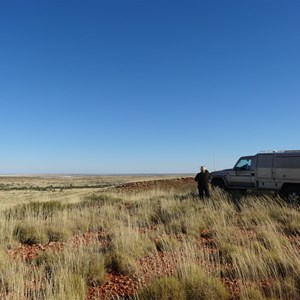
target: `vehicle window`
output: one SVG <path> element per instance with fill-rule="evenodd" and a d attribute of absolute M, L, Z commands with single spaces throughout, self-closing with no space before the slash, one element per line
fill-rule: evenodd
<path fill-rule="evenodd" d="M 250 170 L 252 161 L 252 159 L 248 158 L 243 158 L 239 160 L 235 166 L 235 169 L 240 170 Z"/>
<path fill-rule="evenodd" d="M 300 157 L 298 156 L 283 157 L 278 156 L 280 157 L 276 157 L 276 162 L 275 164 L 276 168 L 300 168 Z"/>
<path fill-rule="evenodd" d="M 258 161 L 257 166 L 258 164 L 259 168 L 272 168 L 273 160 L 273 154 L 261 154 L 259 155 L 258 156 Z"/>

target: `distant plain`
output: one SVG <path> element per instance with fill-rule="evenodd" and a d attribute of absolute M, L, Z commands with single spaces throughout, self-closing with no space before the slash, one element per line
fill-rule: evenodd
<path fill-rule="evenodd" d="M 5 209 L 12 205 L 27 203 L 33 201 L 48 201 L 52 200 L 62 201 L 65 203 L 72 203 L 79 202 L 86 197 L 100 191 L 130 182 L 143 181 L 147 181 L 165 179 L 179 178 L 187 175 L 171 174 L 151 174 L 147 175 L 132 174 L 128 175 L 13 175 L 4 175 L 0 176 L 0 210 Z"/>

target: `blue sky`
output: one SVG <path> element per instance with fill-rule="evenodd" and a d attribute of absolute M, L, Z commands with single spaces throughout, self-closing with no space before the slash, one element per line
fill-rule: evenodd
<path fill-rule="evenodd" d="M 0 130 L 1 134 L 0 155 L 0 173 L 196 173 L 203 163 L 209 170 L 231 167 L 240 156 L 271 149 L 300 149 L 299 131 L 300 127 L 300 1 L 246 1 L 188 1 L 132 1 L 66 1 L 0 0 Z"/>

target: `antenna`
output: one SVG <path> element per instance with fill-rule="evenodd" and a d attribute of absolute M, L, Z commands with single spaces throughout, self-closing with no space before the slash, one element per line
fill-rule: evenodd
<path fill-rule="evenodd" d="M 214 172 L 216 170 L 215 165 L 215 149 L 213 149 L 213 154 L 214 168 Z"/>

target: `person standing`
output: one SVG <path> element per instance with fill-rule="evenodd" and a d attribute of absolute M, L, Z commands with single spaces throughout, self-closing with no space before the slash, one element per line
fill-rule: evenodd
<path fill-rule="evenodd" d="M 195 178 L 195 180 L 198 184 L 199 197 L 202 199 L 205 197 L 209 198 L 210 197 L 209 184 L 209 173 L 207 169 L 203 166 L 201 166 L 200 169 L 200 173 L 197 174 Z"/>

